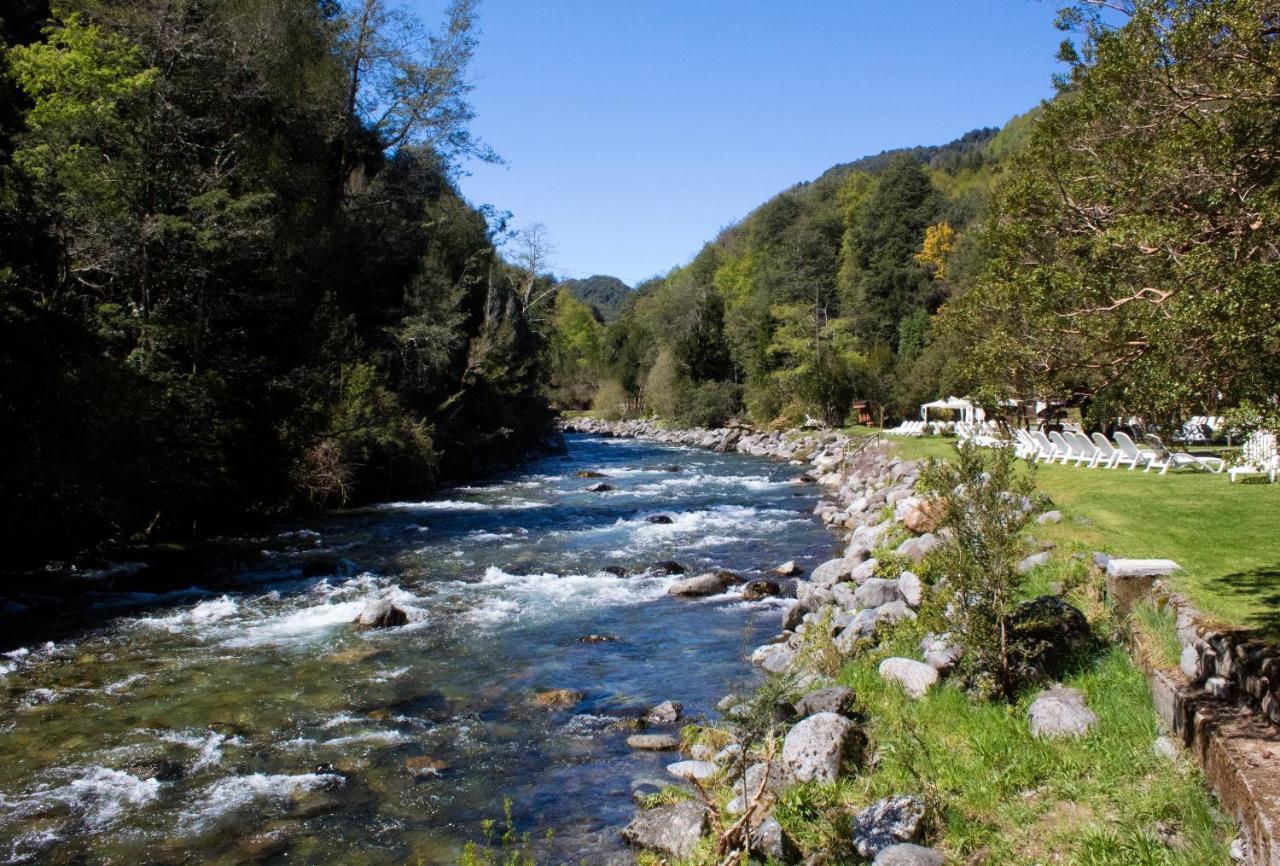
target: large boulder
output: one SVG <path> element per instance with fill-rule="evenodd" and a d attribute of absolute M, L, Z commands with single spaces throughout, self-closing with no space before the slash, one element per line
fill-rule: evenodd
<path fill-rule="evenodd" d="M 899 583 L 897 579 L 869 578 L 859 586 L 854 595 L 854 601 L 857 608 L 877 608 L 888 603 L 901 600 L 902 596 L 899 587 Z"/>
<path fill-rule="evenodd" d="M 940 538 L 932 533 L 927 533 L 918 537 L 906 539 L 896 548 L 895 553 L 917 563 L 921 561 L 942 543 Z"/>
<path fill-rule="evenodd" d="M 677 749 L 679 745 L 679 739 L 672 734 L 635 734 L 627 737 L 626 744 L 632 749 L 648 751 L 665 751 Z"/>
<path fill-rule="evenodd" d="M 772 673 L 782 673 L 790 669 L 794 664 L 798 654 L 797 650 L 783 643 L 767 644 L 757 648 L 752 654 L 751 661 L 766 671 Z"/>
<path fill-rule="evenodd" d="M 890 846 L 881 850 L 873 862 L 872 866 L 944 866 L 944 859 L 942 854 L 935 850 L 908 843 L 903 843 Z"/>
<path fill-rule="evenodd" d="M 832 591 L 825 587 L 815 584 L 810 581 L 799 581 L 796 586 L 797 602 L 809 611 L 817 611 L 825 605 L 835 604 L 835 597 Z"/>
<path fill-rule="evenodd" d="M 908 695 L 917 699 L 923 697 L 938 680 L 939 676 L 937 670 L 930 666 L 921 662 L 901 657 L 894 657 L 883 660 L 878 668 L 881 678 L 887 682 L 896 682 L 903 686 Z"/>
<path fill-rule="evenodd" d="M 1059 686 L 1039 692 L 1028 710 L 1029 727 L 1033 735 L 1048 739 L 1085 736 L 1098 722 L 1098 717 L 1086 706 L 1083 695 L 1076 689 Z"/>
<path fill-rule="evenodd" d="M 860 729 L 851 720 L 832 712 L 822 712 L 807 717 L 791 728 L 783 742 L 782 764 L 789 778 L 797 782 L 816 781 L 832 782 L 840 777 L 846 764 L 860 763 L 866 740 Z"/>
<path fill-rule="evenodd" d="M 875 858 L 884 850 L 898 844 L 918 841 L 922 834 L 925 811 L 924 802 L 913 796 L 895 796 L 882 799 L 862 810 L 854 816 L 851 833 L 853 845 L 861 857 L 869 860 Z"/>
<path fill-rule="evenodd" d="M 878 560 L 874 558 L 869 558 L 854 567 L 850 574 L 850 579 L 855 583 L 860 584 L 874 577 L 876 569 L 879 564 Z"/>
<path fill-rule="evenodd" d="M 916 614 L 903 600 L 895 600 L 875 608 L 877 626 L 888 625 L 907 619 L 916 620 Z"/>
<path fill-rule="evenodd" d="M 1059 676 L 1073 658 L 1086 649 L 1090 643 L 1090 627 L 1083 613 L 1057 596 L 1047 595 L 1020 603 L 1006 621 L 1012 671 L 1018 682 L 1032 683 Z"/>
<path fill-rule="evenodd" d="M 828 560 L 815 568 L 810 576 L 810 582 L 819 586 L 829 588 L 838 583 L 849 579 L 852 566 L 846 559 L 838 558 Z"/>
<path fill-rule="evenodd" d="M 878 622 L 877 609 L 864 609 L 855 614 L 839 635 L 836 642 L 837 650 L 846 655 L 851 655 L 856 651 L 859 640 L 868 639 L 874 636 Z"/>
<path fill-rule="evenodd" d="M 924 585 L 921 579 L 911 571 L 903 571 L 898 578 L 898 588 L 905 602 L 916 609 L 922 604 L 924 596 Z"/>
<path fill-rule="evenodd" d="M 683 858 L 691 855 L 701 837 L 709 828 L 709 816 L 707 806 L 696 800 L 685 800 L 677 803 L 648 810 L 639 814 L 620 833 L 627 844 L 653 851 L 674 858 Z"/>
<path fill-rule="evenodd" d="M 363 628 L 388 628 L 402 626 L 409 622 L 407 613 L 384 598 L 370 601 L 356 618 L 353 623 Z"/>
<path fill-rule="evenodd" d="M 841 685 L 812 691 L 806 694 L 794 704 L 797 715 L 803 718 L 821 713 L 833 713 L 850 718 L 856 715 L 856 695 L 853 689 Z"/>
<path fill-rule="evenodd" d="M 782 595 L 782 588 L 777 582 L 766 580 L 753 580 L 744 585 L 742 597 L 744 601 L 757 601 L 769 597 L 776 597 Z"/>
<path fill-rule="evenodd" d="M 720 594 L 728 584 L 720 573 L 706 573 L 696 576 L 677 580 L 668 589 L 668 595 L 688 597 L 702 597 Z"/>

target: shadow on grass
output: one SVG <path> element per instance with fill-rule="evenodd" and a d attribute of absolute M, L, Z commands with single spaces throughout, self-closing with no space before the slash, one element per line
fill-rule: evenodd
<path fill-rule="evenodd" d="M 1255 632 L 1257 636 L 1272 641 L 1280 641 L 1280 563 L 1246 571 L 1229 574 L 1212 579 L 1208 584 L 1215 592 L 1248 600 L 1255 609 L 1247 630 Z"/>

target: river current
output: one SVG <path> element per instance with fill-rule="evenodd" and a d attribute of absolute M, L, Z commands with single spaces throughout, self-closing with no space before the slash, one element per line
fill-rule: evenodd
<path fill-rule="evenodd" d="M 569 436 L 569 455 L 530 462 L 516 474 L 448 491 L 427 501 L 383 503 L 250 539 L 227 539 L 187 572 L 164 574 L 165 592 L 117 592 L 86 574 L 79 599 L 92 614 L 74 627 L 43 625 L 20 599 L 0 607 L 0 863 L 454 863 L 463 841 L 479 838 L 481 819 L 499 817 L 508 797 L 516 826 L 534 838 L 541 862 L 630 862 L 616 832 L 634 814 L 633 787 L 666 780 L 663 766 L 676 757 L 627 749 L 627 722 L 662 700 L 681 701 L 689 718 L 710 713 L 727 688 L 754 677 L 746 653 L 777 628 L 783 600 L 742 601 L 740 586 L 708 599 L 676 599 L 665 594 L 674 577 L 653 572 L 652 563 L 674 559 L 695 572 L 721 567 L 755 578 L 790 558 L 809 568 L 831 551 L 836 540 L 811 513 L 820 492 L 784 463 L 625 440 Z M 350 624 L 370 599 L 386 598 L 409 614 L 407 626 L 363 631 Z M 547 708 L 532 700 L 537 691 L 558 688 L 584 693 L 576 706 Z M 304 578 L 304 564 L 337 559 L 340 573 Z"/>

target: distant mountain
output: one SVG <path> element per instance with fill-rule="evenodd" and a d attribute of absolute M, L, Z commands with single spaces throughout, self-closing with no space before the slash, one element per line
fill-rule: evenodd
<path fill-rule="evenodd" d="M 595 275 L 584 279 L 573 279 L 562 282 L 561 287 L 568 290 L 573 296 L 594 308 L 602 319 L 607 322 L 615 319 L 622 311 L 628 299 L 632 294 L 632 288 L 621 280 L 615 277 L 606 275 Z"/>

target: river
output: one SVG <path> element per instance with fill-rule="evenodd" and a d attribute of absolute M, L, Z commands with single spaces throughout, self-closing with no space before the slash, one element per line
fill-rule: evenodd
<path fill-rule="evenodd" d="M 740 587 L 703 601 L 668 597 L 671 578 L 645 569 L 672 558 L 696 571 L 723 567 L 753 578 L 792 557 L 807 568 L 827 557 L 836 540 L 811 513 L 820 490 L 792 479 L 797 468 L 756 458 L 585 436 L 569 436 L 569 456 L 542 459 L 487 483 L 455 488 L 427 501 L 390 503 L 346 512 L 255 538 L 223 540 L 197 565 L 163 574 L 164 592 L 112 592 L 85 575 L 79 601 L 92 615 L 41 634 L 41 621 L 11 600 L 0 620 L 0 861 L 10 863 L 450 863 L 510 797 L 515 824 L 535 837 L 542 861 L 629 862 L 616 831 L 633 815 L 632 788 L 643 780 L 661 781 L 673 754 L 635 753 L 626 747 L 627 721 L 664 699 L 681 701 L 689 718 L 710 712 L 728 687 L 754 677 L 745 653 L 777 629 L 783 600 L 742 601 Z M 350 623 L 370 599 L 385 597 L 409 613 L 408 626 L 361 631 Z M 577 689 L 585 695 L 576 706 L 547 709 L 531 700 L 536 691 L 555 688 Z M 302 577 L 303 566 L 321 556 L 342 560 L 338 575 Z M 627 569 L 624 579 L 600 570 L 609 565 Z"/>

